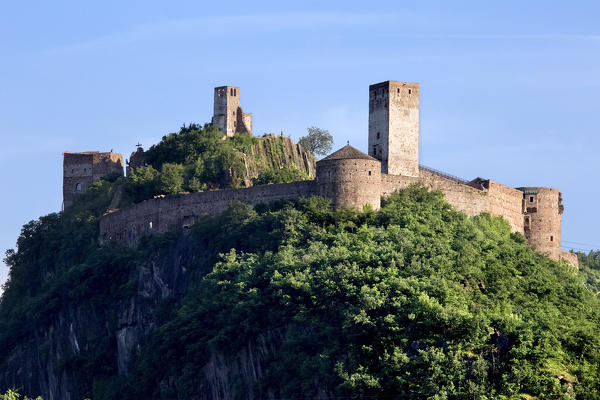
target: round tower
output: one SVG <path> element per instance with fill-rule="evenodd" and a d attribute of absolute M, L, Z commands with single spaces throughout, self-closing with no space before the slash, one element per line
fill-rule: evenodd
<path fill-rule="evenodd" d="M 334 207 L 348 206 L 360 210 L 367 204 L 371 205 L 376 210 L 380 208 L 381 186 L 381 163 L 382 162 L 348 145 L 316 163 L 316 179 L 320 195 L 331 200 Z"/>
<path fill-rule="evenodd" d="M 517 188 L 523 192 L 524 216 L 524 232 L 529 244 L 541 253 L 545 254 L 555 259 L 559 259 L 562 253 L 561 246 L 561 218 L 564 208 L 562 204 L 562 197 L 560 189 L 539 187 L 522 187 L 524 188 Z"/>

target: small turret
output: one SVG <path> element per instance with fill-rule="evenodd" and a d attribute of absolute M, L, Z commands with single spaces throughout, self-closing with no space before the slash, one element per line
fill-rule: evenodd
<path fill-rule="evenodd" d="M 367 204 L 371 205 L 374 209 L 380 209 L 381 183 L 381 165 L 380 161 L 358 150 L 348 145 L 317 162 L 316 168 L 317 180 L 320 195 L 332 200 L 334 207 L 348 206 L 360 210 Z"/>

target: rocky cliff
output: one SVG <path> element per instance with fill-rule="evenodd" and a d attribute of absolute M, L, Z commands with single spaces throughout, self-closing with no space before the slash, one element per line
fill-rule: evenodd
<path fill-rule="evenodd" d="M 203 276 L 210 266 L 209 252 L 188 233 L 181 235 L 161 250 L 150 250 L 142 255 L 143 261 L 131 266 L 126 285 L 121 288 L 116 301 L 107 303 L 93 299 L 83 299 L 55 309 L 46 326 L 29 326 L 29 338 L 16 345 L 2 364 L 0 371 L 0 388 L 19 388 L 23 394 L 40 394 L 46 400 L 80 400 L 94 393 L 106 398 L 117 398 L 113 388 L 103 388 L 103 378 L 97 376 L 98 370 L 104 371 L 106 381 L 113 381 L 116 376 L 127 376 L 141 347 L 164 320 L 165 308 L 174 307 L 187 295 L 189 287 Z M 197 387 L 192 391 L 201 399 L 232 399 L 244 392 L 248 394 L 248 399 L 253 399 L 252 390 L 262 373 L 262 361 L 275 352 L 281 341 L 282 331 L 272 331 L 261 335 L 257 341 L 250 341 L 234 354 L 227 354 L 223 351 L 215 351 L 207 355 L 207 362 L 198 372 Z M 157 383 L 163 393 L 177 393 L 181 391 L 167 378 Z M 123 297 L 123 290 L 129 292 Z"/>
<path fill-rule="evenodd" d="M 251 182 L 252 178 L 257 178 L 260 172 L 271 169 L 295 168 L 311 177 L 315 178 L 316 170 L 315 157 L 307 151 L 299 144 L 294 143 L 290 138 L 282 136 L 277 136 L 273 134 L 269 134 L 259 139 L 259 142 L 252 146 L 248 154 L 243 154 L 243 160 L 246 167 L 246 183 Z"/>

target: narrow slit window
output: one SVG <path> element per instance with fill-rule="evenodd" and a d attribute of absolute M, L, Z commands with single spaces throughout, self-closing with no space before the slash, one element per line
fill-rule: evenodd
<path fill-rule="evenodd" d="M 411 89 L 408 89 L 408 93 L 410 96 L 411 92 Z"/>
<path fill-rule="evenodd" d="M 380 135 L 381 137 L 380 132 L 377 132 L 376 137 L 378 139 L 380 139 Z"/>
<path fill-rule="evenodd" d="M 368 175 L 371 176 L 371 171 L 368 171 Z"/>
<path fill-rule="evenodd" d="M 530 196 L 529 198 L 529 202 L 533 203 L 534 201 L 534 196 Z"/>
<path fill-rule="evenodd" d="M 553 236 L 550 236 L 550 240 L 552 243 L 553 239 Z"/>

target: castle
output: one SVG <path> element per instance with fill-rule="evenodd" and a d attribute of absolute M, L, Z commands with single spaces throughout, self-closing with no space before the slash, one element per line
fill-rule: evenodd
<path fill-rule="evenodd" d="M 316 163 L 316 180 L 174 195 L 153 198 L 127 208 L 110 212 L 103 216 L 100 222 L 100 243 L 115 239 L 127 245 L 135 245 L 142 236 L 191 226 L 200 216 L 217 214 L 225 210 L 231 201 L 241 201 L 255 205 L 280 200 L 291 200 L 317 195 L 330 199 L 334 207 L 347 206 L 359 209 L 368 204 L 379 210 L 381 197 L 419 182 L 431 190 L 440 190 L 449 204 L 471 216 L 486 212 L 504 217 L 510 223 L 512 231 L 523 233 L 532 247 L 556 260 L 564 259 L 577 266 L 577 255 L 561 250 L 561 216 L 564 210 L 560 189 L 537 187 L 512 188 L 489 179 L 478 178 L 467 181 L 421 165 L 418 156 L 419 128 L 419 83 L 388 81 L 369 86 L 369 102 L 368 155 L 347 145 Z M 218 125 L 227 137 L 239 132 L 251 132 L 251 114 L 245 114 L 240 107 L 239 88 L 230 86 L 216 87 L 213 123 Z M 143 157 L 143 151 L 138 150 L 138 160 Z"/>

